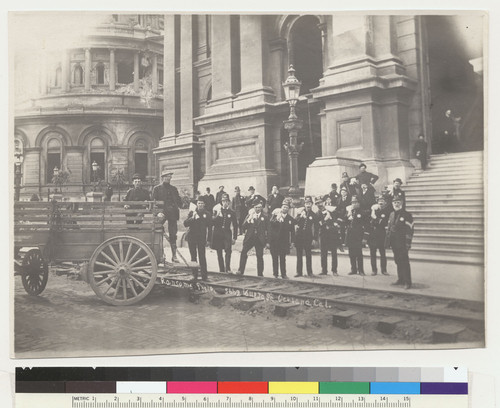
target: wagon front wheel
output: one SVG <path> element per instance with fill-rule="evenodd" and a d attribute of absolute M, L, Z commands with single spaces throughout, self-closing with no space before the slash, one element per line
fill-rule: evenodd
<path fill-rule="evenodd" d="M 43 259 L 40 249 L 30 249 L 24 256 L 22 260 L 21 274 L 23 287 L 28 294 L 32 296 L 36 296 L 42 293 L 46 286 L 48 279 L 48 265 Z"/>
<path fill-rule="evenodd" d="M 157 270 L 156 258 L 150 248 L 143 242 L 137 238 L 126 236 L 119 236 L 108 239 L 96 248 L 89 262 L 89 269 L 88 273 L 90 285 L 98 297 L 111 305 L 131 305 L 143 299 L 152 289 L 156 282 Z"/>

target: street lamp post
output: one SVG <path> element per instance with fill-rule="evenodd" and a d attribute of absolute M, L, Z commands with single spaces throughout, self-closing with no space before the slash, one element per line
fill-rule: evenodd
<path fill-rule="evenodd" d="M 303 128 L 303 121 L 298 118 L 295 111 L 295 107 L 299 98 L 301 83 L 294 75 L 295 70 L 291 64 L 288 71 L 288 76 L 286 80 L 282 85 L 284 89 L 286 99 L 290 107 L 290 113 L 288 119 L 282 123 L 284 123 L 284 128 L 289 132 L 289 142 L 285 143 L 284 148 L 288 152 L 290 172 L 290 187 L 288 192 L 291 197 L 295 199 L 298 199 L 300 195 L 300 191 L 298 183 L 298 156 L 303 147 L 303 143 L 298 145 L 297 142 L 298 132 Z"/>
<path fill-rule="evenodd" d="M 21 184 L 22 178 L 22 167 L 23 157 L 22 153 L 16 153 L 15 155 L 15 159 L 14 163 L 15 169 L 14 175 L 15 175 L 14 183 L 15 191 L 15 198 L 14 196 L 15 201 L 19 201 L 20 197 Z"/>

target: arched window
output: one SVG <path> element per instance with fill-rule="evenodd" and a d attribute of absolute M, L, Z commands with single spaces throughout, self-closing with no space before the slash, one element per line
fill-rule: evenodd
<path fill-rule="evenodd" d="M 135 142 L 134 149 L 134 161 L 135 173 L 139 173 L 143 178 L 149 174 L 149 146 L 145 139 L 140 138 Z"/>
<path fill-rule="evenodd" d="M 98 137 L 96 137 L 91 140 L 89 148 L 90 148 L 90 154 L 89 158 L 90 168 L 90 179 L 93 183 L 101 180 L 105 180 L 106 176 L 106 146 L 103 140 Z"/>
<path fill-rule="evenodd" d="M 54 85 L 56 87 L 61 87 L 62 81 L 62 70 L 60 66 L 58 66 L 55 72 Z"/>
<path fill-rule="evenodd" d="M 61 143 L 59 139 L 55 138 L 50 138 L 47 143 L 46 170 L 46 184 L 52 183 L 52 179 L 54 174 L 54 168 L 61 169 L 61 165 L 62 159 L 61 161 L 62 154 Z"/>
<path fill-rule="evenodd" d="M 289 63 L 294 65 L 296 72 L 296 76 L 302 83 L 300 94 L 306 94 L 319 85 L 319 80 L 322 76 L 323 70 L 322 42 L 320 29 L 318 28 L 319 20 L 313 16 L 302 16 L 293 25 L 290 32 L 289 45 Z"/>
<path fill-rule="evenodd" d="M 83 85 L 83 69 L 82 67 L 79 63 L 75 65 L 73 76 L 73 81 L 74 85 Z"/>
<path fill-rule="evenodd" d="M 105 68 L 103 63 L 101 62 L 99 62 L 96 66 L 96 81 L 97 85 L 102 85 L 105 83 L 104 78 L 104 72 Z"/>

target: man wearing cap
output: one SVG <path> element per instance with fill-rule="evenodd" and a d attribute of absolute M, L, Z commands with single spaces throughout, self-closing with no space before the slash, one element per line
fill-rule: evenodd
<path fill-rule="evenodd" d="M 134 187 L 128 190 L 125 197 L 124 201 L 150 201 L 150 195 L 148 191 L 142 188 L 142 179 L 141 174 L 135 173 L 132 178 Z M 142 224 L 142 217 L 143 213 L 127 213 L 126 215 L 127 219 L 126 224 Z M 126 210 L 131 209 L 144 209 L 145 207 L 141 205 L 133 205 L 125 204 L 124 207 Z"/>
<path fill-rule="evenodd" d="M 224 191 L 224 187 L 222 184 L 219 188 L 218 192 L 216 194 L 215 203 L 217 204 L 221 204 L 222 200 L 222 196 L 228 194 Z"/>
<path fill-rule="evenodd" d="M 330 198 L 331 204 L 331 205 L 336 206 L 340 198 L 340 194 L 338 193 L 337 188 L 338 188 L 336 183 L 332 183 L 331 186 L 331 190 L 329 194 L 328 194 Z"/>
<path fill-rule="evenodd" d="M 177 188 L 170 184 L 173 172 L 164 169 L 161 174 L 162 183 L 154 187 L 153 192 L 153 200 L 158 201 L 163 201 L 163 211 L 164 217 L 163 224 L 168 221 L 168 231 L 169 241 L 172 252 L 172 262 L 179 262 L 176 255 L 177 247 L 176 243 L 178 227 L 177 226 L 177 222 L 179 219 L 179 208 L 183 205 L 179 194 Z"/>
<path fill-rule="evenodd" d="M 257 270 L 258 276 L 263 276 L 264 264 L 263 255 L 263 251 L 268 241 L 268 227 L 269 221 L 267 216 L 263 212 L 263 202 L 257 201 L 253 209 L 250 210 L 243 224 L 246 231 L 240 258 L 239 268 L 237 274 L 243 275 L 245 270 L 249 250 L 254 247 L 257 259 Z"/>
<path fill-rule="evenodd" d="M 399 197 L 402 199 L 403 207 L 404 209 L 405 207 L 406 201 L 405 197 L 405 193 L 401 188 L 401 187 L 403 183 L 401 179 L 397 178 L 393 180 L 393 185 L 391 189 L 389 190 L 388 194 L 388 198 L 392 201 L 395 197 Z"/>
<path fill-rule="evenodd" d="M 281 273 L 282 279 L 288 279 L 286 272 L 286 255 L 290 253 L 290 248 L 291 244 L 294 240 L 294 227 L 295 223 L 293 218 L 288 214 L 291 204 L 291 199 L 285 199 L 280 208 L 276 208 L 272 211 L 269 224 L 269 243 L 273 264 L 273 276 L 278 279 L 278 269 Z"/>
<path fill-rule="evenodd" d="M 313 242 L 317 242 L 318 238 L 318 220 L 317 216 L 312 209 L 312 198 L 309 196 L 305 196 L 304 209 L 298 213 L 295 220 L 297 227 L 295 237 L 295 242 L 297 261 L 296 277 L 303 276 L 303 253 L 305 253 L 306 263 L 306 270 L 309 277 L 313 276 L 312 265 L 312 250 Z"/>
<path fill-rule="evenodd" d="M 218 259 L 219 269 L 220 272 L 231 272 L 230 264 L 231 260 L 232 246 L 235 242 L 238 235 L 238 224 L 236 216 L 236 213 L 229 208 L 230 203 L 228 194 L 224 194 L 221 198 L 221 205 L 215 207 L 212 215 L 213 225 L 213 231 L 212 235 L 211 248 L 216 250 Z M 225 257 L 223 257 L 223 249 L 225 253 Z"/>
<path fill-rule="evenodd" d="M 266 205 L 266 200 L 262 195 L 258 194 L 253 186 L 249 186 L 248 191 L 249 195 L 247 196 L 245 200 L 247 209 L 250 211 L 250 209 L 254 208 L 255 204 L 258 202 L 262 203 L 264 208 Z"/>
<path fill-rule="evenodd" d="M 347 222 L 347 209 L 351 204 L 351 196 L 349 196 L 347 189 L 343 186 L 340 191 L 340 196 L 339 200 L 337 204 L 336 211 L 338 215 L 343 221 L 341 227 L 341 234 L 342 242 L 345 242 L 345 230 Z"/>
<path fill-rule="evenodd" d="M 370 254 L 372 271 L 372 275 L 377 275 L 377 249 L 380 254 L 380 263 L 381 273 L 388 276 L 387 269 L 387 264 L 385 248 L 386 227 L 392 210 L 392 206 L 388 204 L 387 200 L 384 195 L 381 194 L 377 200 L 377 204 L 372 205 L 370 217 L 371 218 L 368 242 L 370 249 Z"/>
<path fill-rule="evenodd" d="M 328 267 L 328 252 L 330 251 L 332 255 L 332 267 L 331 269 L 334 276 L 338 276 L 337 270 L 338 264 L 337 253 L 337 249 L 341 244 L 341 228 L 342 220 L 337 213 L 334 207 L 327 208 L 322 198 L 317 198 L 315 203 L 318 208 L 319 239 L 321 255 L 321 266 L 322 270 L 320 275 L 327 275 Z"/>
<path fill-rule="evenodd" d="M 401 197 L 397 196 L 392 200 L 393 211 L 389 217 L 386 238 L 386 248 L 392 248 L 394 254 L 394 258 L 397 268 L 398 280 L 391 285 L 404 285 L 406 289 L 410 289 L 412 284 L 409 257 L 409 251 L 411 247 L 414 229 L 414 223 L 412 215 L 403 208 L 403 201 Z"/>
<path fill-rule="evenodd" d="M 367 216 L 361 211 L 358 196 L 353 196 L 351 206 L 348 207 L 347 222 L 346 235 L 345 240 L 347 248 L 348 246 L 351 268 L 349 275 L 353 275 L 358 274 L 364 276 L 363 256 L 362 251 L 362 243 L 367 222 Z"/>
<path fill-rule="evenodd" d="M 236 186 L 234 192 L 235 194 L 231 202 L 231 208 L 236 214 L 238 222 L 238 231 L 240 235 L 244 232 L 243 227 L 243 223 L 248 212 L 248 210 L 246 206 L 245 199 L 241 194 L 239 186 Z"/>
<path fill-rule="evenodd" d="M 205 250 L 206 250 L 206 246 L 207 228 L 212 222 L 211 214 L 205 209 L 205 202 L 203 197 L 199 197 L 197 201 L 197 207 L 194 211 L 190 211 L 187 218 L 184 222 L 184 226 L 188 227 L 187 239 L 192 262 L 196 262 L 198 257 L 199 262 L 199 267 L 203 281 L 207 281 L 207 266 Z M 198 268 L 194 268 L 194 280 L 197 280 L 198 276 Z"/>
<path fill-rule="evenodd" d="M 347 172 L 343 172 L 342 175 L 342 182 L 340 186 L 340 190 L 345 189 L 350 197 L 357 194 L 357 189 L 355 184 L 351 183 L 351 179 L 348 174 Z"/>
<path fill-rule="evenodd" d="M 206 189 L 206 193 L 204 196 L 205 208 L 211 215 L 215 204 L 215 199 L 213 195 L 212 193 L 211 195 L 211 190 L 208 186 Z M 212 227 L 211 224 L 208 228 L 207 233 L 207 245 L 211 242 L 212 238 Z"/>
<path fill-rule="evenodd" d="M 370 190 L 371 190 L 375 191 L 374 185 L 379 178 L 380 177 L 372 173 L 366 171 L 367 166 L 363 163 L 362 162 L 359 166 L 360 172 L 356 177 L 359 183 L 359 185 L 366 184 Z"/>
<path fill-rule="evenodd" d="M 267 203 L 268 207 L 268 214 L 270 214 L 276 209 L 281 207 L 285 198 L 282 194 L 279 193 L 279 188 L 275 184 L 272 188 L 271 194 L 268 197 Z"/>

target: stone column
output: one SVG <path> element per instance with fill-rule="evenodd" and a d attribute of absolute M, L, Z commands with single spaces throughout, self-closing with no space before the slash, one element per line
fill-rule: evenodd
<path fill-rule="evenodd" d="M 85 70 L 84 83 L 84 87 L 85 91 L 90 91 L 91 89 L 91 69 L 92 71 L 91 64 L 91 53 L 89 48 L 85 48 Z"/>
<path fill-rule="evenodd" d="M 109 90 L 111 91 L 115 91 L 116 83 L 116 76 L 115 55 L 115 49 L 112 48 L 108 51 L 110 52 L 109 59 L 110 57 L 109 70 Z"/>
<path fill-rule="evenodd" d="M 155 95 L 158 91 L 158 56 L 155 52 L 153 55 L 152 68 L 152 90 Z"/>
<path fill-rule="evenodd" d="M 263 85 L 263 52 L 262 29 L 262 15 L 247 15 L 243 14 L 240 18 L 241 57 L 241 74 L 242 92 L 249 90 L 260 89 Z"/>
<path fill-rule="evenodd" d="M 62 81 L 61 87 L 63 92 L 66 92 L 70 90 L 70 68 L 69 53 L 68 51 L 64 51 L 62 56 L 61 73 L 61 83 Z"/>
<path fill-rule="evenodd" d="M 181 16 L 180 33 L 181 37 L 180 64 L 180 76 L 181 116 L 181 134 L 189 133 L 192 134 L 193 130 L 193 53 L 192 24 L 193 16 L 186 14 Z"/>
<path fill-rule="evenodd" d="M 140 71 L 139 64 L 139 52 L 136 52 L 134 55 L 134 90 L 135 92 L 139 92 L 139 69 Z"/>
<path fill-rule="evenodd" d="M 232 97 L 231 86 L 231 46 L 230 15 L 212 15 L 212 51 L 211 55 L 212 67 L 212 105 L 218 100 Z M 243 53 L 249 51 L 242 49 Z"/>
<path fill-rule="evenodd" d="M 165 21 L 164 48 L 164 60 L 163 64 L 164 74 L 163 92 L 164 98 L 164 135 L 161 142 L 166 142 L 166 137 L 175 135 L 175 39 L 174 18 L 174 14 L 166 14 L 164 17 Z"/>

